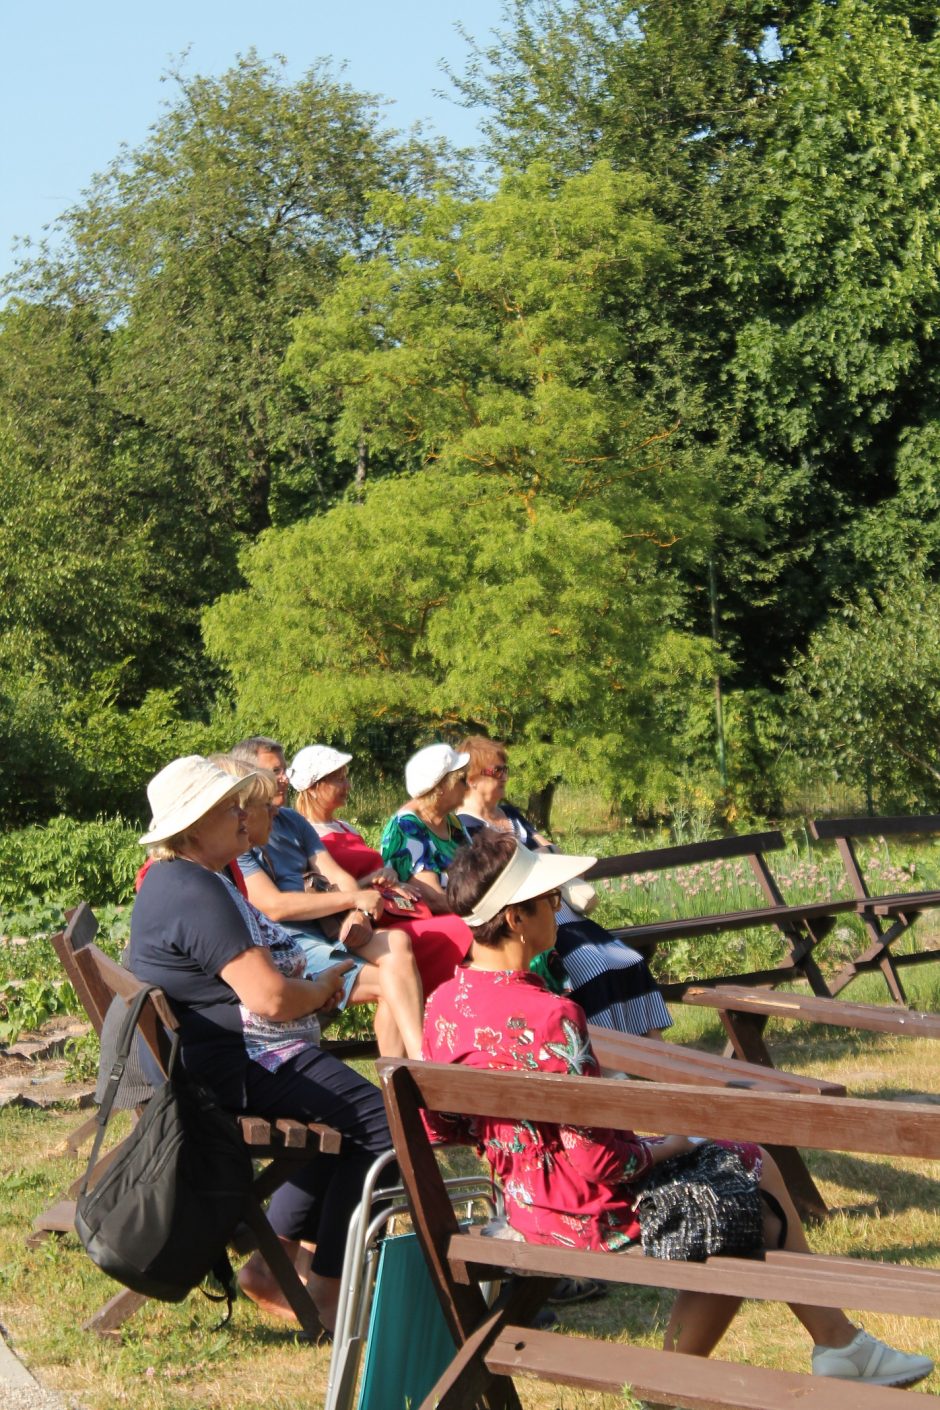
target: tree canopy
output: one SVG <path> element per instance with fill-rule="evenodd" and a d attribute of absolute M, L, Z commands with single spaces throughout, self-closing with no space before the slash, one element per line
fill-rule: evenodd
<path fill-rule="evenodd" d="M 60 223 L 54 244 L 26 253 L 0 316 L 0 735 L 24 766 L 0 800 L 4 821 L 41 816 L 54 802 L 27 777 L 35 759 L 52 760 L 68 806 L 95 808 L 130 797 L 131 774 L 175 748 L 262 728 L 298 745 L 325 733 L 388 761 L 433 734 L 484 727 L 510 739 L 530 786 L 589 776 L 632 805 L 655 809 L 692 775 L 717 806 L 774 809 L 783 793 L 788 745 L 904 802 L 932 789 L 930 750 L 912 736 L 931 730 L 931 632 L 916 633 L 940 577 L 940 398 L 937 383 L 940 85 L 937 12 L 921 0 L 508 0 L 498 36 L 470 46 L 456 96 L 483 111 L 487 169 L 462 167 L 441 144 L 386 129 L 380 100 L 353 90 L 323 64 L 291 84 L 279 63 L 248 55 L 220 77 L 173 74 L 170 100 L 143 145 L 122 152 Z M 91 760 L 110 730 L 123 760 L 99 785 Z M 908 652 L 919 702 L 888 668 L 893 636 Z M 715 688 L 727 723 L 727 783 L 715 770 Z M 865 705 L 859 643 L 884 663 L 883 678 Z"/>

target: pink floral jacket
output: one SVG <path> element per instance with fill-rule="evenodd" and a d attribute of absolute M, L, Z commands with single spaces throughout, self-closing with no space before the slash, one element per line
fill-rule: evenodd
<path fill-rule="evenodd" d="M 435 1114 L 428 1123 L 439 1139 L 477 1142 L 503 1189 L 509 1223 L 529 1241 L 598 1250 L 616 1249 L 634 1240 L 640 1232 L 634 1216 L 635 1184 L 650 1169 L 652 1144 L 629 1131 L 479 1118 L 460 1124 L 457 1118 Z M 574 1001 L 552 994 L 535 974 L 512 971 L 484 971 L 464 968 L 434 992 L 428 1001 L 424 1029 L 424 1057 L 432 1061 L 481 1067 L 545 1071 L 590 1076 L 599 1076 L 599 1068 L 588 1038 L 584 1013 Z"/>

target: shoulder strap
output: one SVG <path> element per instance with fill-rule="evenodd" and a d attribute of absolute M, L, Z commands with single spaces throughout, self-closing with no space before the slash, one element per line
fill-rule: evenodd
<path fill-rule="evenodd" d="M 157 991 L 157 985 L 144 987 L 135 997 L 123 1021 L 117 1042 L 115 1057 L 96 1119 L 97 1129 L 80 1192 L 83 1196 L 96 1164 L 104 1135 L 129 1056 L 132 1042 L 145 1003 L 150 994 Z M 178 1034 L 174 1033 L 167 1075 L 169 1079 L 175 1066 L 179 1044 Z"/>

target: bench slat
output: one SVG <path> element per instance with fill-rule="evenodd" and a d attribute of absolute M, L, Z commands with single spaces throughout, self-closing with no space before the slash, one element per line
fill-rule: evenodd
<path fill-rule="evenodd" d="M 647 1082 L 629 1084 L 607 1079 L 590 1079 L 591 1094 L 585 1094 L 585 1079 L 542 1072 L 519 1073 L 425 1063 L 409 1065 L 409 1074 L 429 1109 L 579 1125 L 588 1124 L 652 1132 L 661 1131 L 665 1111 L 672 1130 L 707 1136 L 822 1149 L 940 1159 L 940 1107 L 922 1103 L 885 1101 L 712 1088 L 703 1102 L 701 1087 Z M 586 1100 L 590 1106 L 590 1119 L 585 1114 Z"/>
<path fill-rule="evenodd" d="M 815 1305 L 926 1317 L 940 1317 L 940 1271 L 852 1259 L 786 1254 L 775 1250 L 753 1258 L 714 1257 L 699 1263 L 647 1258 L 639 1247 L 612 1254 L 483 1238 L 473 1234 L 453 1235 L 448 1245 L 450 1259 L 469 1268 L 523 1270 L 558 1277 L 586 1277 L 624 1284 L 712 1293 L 785 1302 L 809 1302 Z"/>
<path fill-rule="evenodd" d="M 779 829 L 760 833 L 737 835 L 719 839 L 625 854 L 600 859 L 584 873 L 585 879 L 593 880 L 641 873 L 652 870 L 667 870 L 694 864 L 698 862 L 751 856 L 785 847 L 785 840 Z"/>
<path fill-rule="evenodd" d="M 704 986 L 686 990 L 685 1001 L 693 1005 L 746 1013 L 754 1013 L 787 1020 L 799 1020 L 862 1029 L 868 1031 L 940 1039 L 940 1014 L 893 1008 L 883 1005 L 864 1004 L 777 991 L 770 993 L 731 986 Z"/>
<path fill-rule="evenodd" d="M 807 1376 L 645 1348 L 537 1331 L 508 1325 L 501 1330 L 485 1354 L 486 1367 L 502 1376 L 527 1375 L 538 1379 L 617 1393 L 627 1385 L 640 1397 L 665 1400 L 689 1410 L 789 1410 L 899 1410 L 910 1403 L 904 1391 L 824 1378 L 813 1380 Z"/>
<path fill-rule="evenodd" d="M 615 1071 L 624 1071 L 630 1076 L 713 1086 L 717 1085 L 810 1093 L 818 1095 L 841 1096 L 847 1094 L 844 1084 L 795 1074 L 702 1051 L 685 1049 L 675 1044 L 618 1033 L 588 1025 L 592 1046 L 602 1067 Z"/>

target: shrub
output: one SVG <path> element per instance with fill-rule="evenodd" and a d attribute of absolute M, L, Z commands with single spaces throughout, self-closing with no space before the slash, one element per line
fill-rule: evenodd
<path fill-rule="evenodd" d="M 95 906 L 118 904 L 132 899 L 134 876 L 144 857 L 137 840 L 139 830 L 120 818 L 82 822 L 62 815 L 45 823 L 0 835 L 0 908 L 6 913 L 39 898 L 53 898 L 59 910 L 84 900 Z"/>

